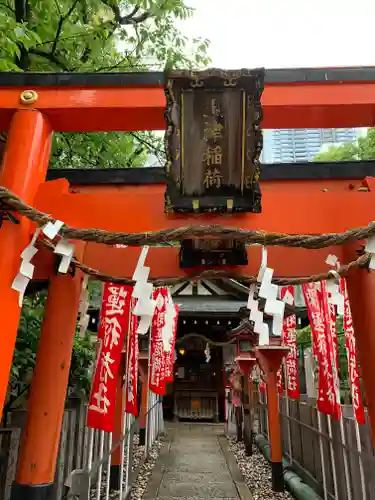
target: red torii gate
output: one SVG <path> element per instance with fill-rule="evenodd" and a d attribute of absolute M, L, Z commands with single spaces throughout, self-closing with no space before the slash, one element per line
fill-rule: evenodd
<path fill-rule="evenodd" d="M 164 75 L 160 73 L 132 74 L 99 75 L 61 74 L 0 74 L 0 129 L 9 132 L 0 177 L 0 184 L 11 190 L 26 202 L 74 227 L 99 227 L 106 230 L 131 232 L 152 231 L 197 223 L 194 216 L 164 215 L 164 188 L 163 184 L 124 186 L 75 186 L 73 191 L 66 180 L 45 182 L 53 132 L 156 130 L 164 128 Z M 21 450 L 14 498 L 44 498 L 35 494 L 35 486 L 41 492 L 52 483 L 61 425 L 82 276 L 53 275 L 47 260 L 36 264 L 39 277 L 51 279 L 29 406 L 27 427 Z M 289 128 L 373 126 L 375 119 L 375 69 L 346 68 L 307 70 L 271 70 L 266 72 L 266 86 L 263 96 L 264 128 Z M 375 218 L 374 179 L 350 176 L 346 179 L 321 181 L 266 181 L 262 183 L 263 209 L 262 214 L 220 215 L 199 215 L 199 223 L 212 223 L 243 228 L 295 233 L 341 232 L 349 228 L 366 225 Z M 18 226 L 6 221 L 0 231 L 0 295 L 2 307 L 2 336 L 0 372 L 0 403 L 2 408 L 5 397 L 20 313 L 17 293 L 10 288 L 19 267 L 21 251 L 28 243 L 33 227 L 24 217 Z M 372 334 L 375 327 L 375 313 L 372 302 L 375 286 L 374 275 L 365 270 L 353 270 L 349 275 L 348 284 L 364 383 L 373 433 L 375 438 L 375 393 L 374 378 L 375 340 Z M 279 277 L 305 275 L 324 270 L 325 255 L 333 251 L 343 263 L 356 259 L 357 244 L 346 244 L 339 248 L 315 251 L 276 248 L 270 249 L 270 262 Z M 75 254 L 87 264 L 108 273 L 131 277 L 138 253 L 136 249 L 121 250 L 79 242 Z M 181 276 L 176 249 L 171 248 L 151 249 L 149 262 L 153 277 Z M 259 262 L 257 249 L 249 249 L 249 268 L 240 270 L 250 275 L 255 272 Z M 358 191 L 363 181 L 368 191 Z"/>

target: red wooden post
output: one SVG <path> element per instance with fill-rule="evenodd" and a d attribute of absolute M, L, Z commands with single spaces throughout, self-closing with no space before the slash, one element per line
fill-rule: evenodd
<path fill-rule="evenodd" d="M 35 110 L 22 109 L 15 112 L 10 126 L 0 174 L 0 185 L 9 189 L 19 196 L 27 203 L 32 204 L 38 187 L 45 179 L 50 153 L 52 134 L 51 128 L 45 117 L 39 112 Z M 2 308 L 2 330 L 0 376 L 0 418 L 2 412 L 8 385 L 9 372 L 11 366 L 21 309 L 19 305 L 19 294 L 10 288 L 20 265 L 20 254 L 29 241 L 31 225 L 27 219 L 23 217 L 18 225 L 5 220 L 0 231 L 0 293 Z"/>
<path fill-rule="evenodd" d="M 280 492 L 284 491 L 283 469 L 282 462 L 282 455 L 281 432 L 279 416 L 277 382 L 277 373 L 281 365 L 282 359 L 288 352 L 289 348 L 281 346 L 263 346 L 256 348 L 256 355 L 263 370 L 266 376 L 267 388 L 269 437 L 270 441 L 271 451 L 272 483 L 272 487 L 274 491 Z"/>
<path fill-rule="evenodd" d="M 11 500 L 41 500 L 47 498 L 49 491 L 53 486 L 63 416 L 65 405 L 72 351 L 77 319 L 82 280 L 82 272 L 77 272 L 76 276 L 64 275 L 58 275 L 51 277 L 34 372 L 28 406 L 27 419 L 22 439 L 16 477 L 12 490 Z"/>

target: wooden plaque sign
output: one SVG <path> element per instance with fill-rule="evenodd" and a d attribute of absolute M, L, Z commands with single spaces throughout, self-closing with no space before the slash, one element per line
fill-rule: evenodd
<path fill-rule="evenodd" d="M 180 269 L 188 268 L 200 266 L 218 266 L 222 265 L 233 266 L 243 266 L 248 264 L 248 258 L 245 244 L 241 241 L 233 240 L 205 239 L 186 239 L 181 242 L 180 251 Z"/>
<path fill-rule="evenodd" d="M 167 183 L 166 200 L 166 210 L 178 212 L 261 212 L 261 195 L 259 187 L 260 165 L 259 158 L 262 148 L 262 136 L 260 124 L 262 116 L 260 100 L 264 85 L 264 70 L 225 71 L 213 69 L 201 72 L 182 71 L 170 73 L 168 77 L 168 84 L 165 90 L 167 101 L 166 114 L 166 135 L 165 142 L 167 159 L 166 168 Z"/>

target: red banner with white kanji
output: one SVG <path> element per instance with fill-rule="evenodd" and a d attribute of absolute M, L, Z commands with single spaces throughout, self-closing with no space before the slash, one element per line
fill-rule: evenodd
<path fill-rule="evenodd" d="M 106 283 L 104 287 L 98 336 L 100 343 L 89 403 L 87 421 L 88 427 L 110 432 L 114 432 L 114 417 L 116 393 L 117 380 L 125 338 L 125 334 L 128 330 L 129 323 L 130 301 L 133 287 L 129 286 Z"/>
<path fill-rule="evenodd" d="M 365 424 L 365 414 L 361 392 L 356 349 L 356 342 L 349 299 L 347 291 L 347 287 L 345 278 L 341 278 L 340 285 L 340 291 L 344 298 L 344 327 L 349 376 L 353 409 L 358 424 Z"/>
<path fill-rule="evenodd" d="M 162 331 L 165 324 L 165 319 L 168 296 L 168 291 L 166 287 L 155 288 L 153 297 L 156 302 L 155 311 L 153 317 L 151 331 L 150 359 L 149 388 L 153 393 L 160 395 L 164 395 L 166 390 L 165 375 L 165 357 Z"/>
<path fill-rule="evenodd" d="M 315 283 L 305 283 L 302 287 L 312 331 L 313 349 L 318 365 L 318 396 L 317 407 L 319 411 L 329 415 L 336 415 L 336 397 L 332 369 L 332 362 L 328 339 L 330 334 L 330 321 L 329 310 L 326 293 L 319 294 Z"/>
<path fill-rule="evenodd" d="M 175 313 L 173 328 L 173 335 L 170 341 L 170 351 L 165 353 L 165 382 L 173 382 L 174 367 L 175 349 L 175 345 L 177 329 L 179 309 L 179 305 L 174 305 Z"/>
<path fill-rule="evenodd" d="M 138 368 L 139 346 L 137 329 L 138 327 L 138 317 L 131 313 L 130 314 L 129 331 L 128 333 L 129 337 L 127 345 L 128 349 L 127 356 L 127 361 L 126 380 L 127 388 L 125 396 L 125 412 L 138 417 L 137 391 L 138 387 Z M 135 305 L 136 299 L 132 298 L 132 310 Z"/>
<path fill-rule="evenodd" d="M 338 349 L 337 324 L 336 323 L 337 318 L 336 315 L 336 306 L 333 304 L 329 304 L 330 335 L 329 340 L 329 344 L 331 356 L 332 365 L 333 369 L 333 375 L 336 398 L 336 409 L 335 418 L 338 419 L 341 417 L 341 411 L 340 388 L 339 372 Z M 326 287 L 326 283 L 324 281 L 322 284 L 322 294 L 323 290 L 327 293 Z"/>
<path fill-rule="evenodd" d="M 297 324 L 296 315 L 292 314 L 284 319 L 283 323 L 282 340 L 282 345 L 289 346 L 289 351 L 285 359 L 285 376 L 286 380 L 285 383 L 288 397 L 292 399 L 297 399 L 300 397 L 299 376 L 299 371 L 298 356 L 296 338 L 296 326 Z M 290 294 L 294 301 L 294 286 L 288 286 L 286 287 L 282 287 L 280 291 L 282 301 L 286 294 Z"/>

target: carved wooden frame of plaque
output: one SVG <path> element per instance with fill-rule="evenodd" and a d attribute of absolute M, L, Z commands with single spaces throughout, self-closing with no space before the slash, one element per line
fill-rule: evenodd
<path fill-rule="evenodd" d="M 259 158 L 262 150 L 263 142 L 261 129 L 262 109 L 260 101 L 264 86 L 264 69 L 231 71 L 225 71 L 218 69 L 211 69 L 202 72 L 176 71 L 168 74 L 165 92 L 167 104 L 165 112 L 166 130 L 165 139 L 167 188 L 165 195 L 165 208 L 167 212 L 252 212 L 257 213 L 261 212 L 261 194 L 258 182 L 261 170 Z M 208 120 L 214 121 L 215 128 L 221 127 L 223 132 L 221 136 L 222 142 L 215 137 L 208 145 L 206 130 L 212 132 L 213 126 Z M 219 101 L 218 111 L 213 112 L 211 117 L 207 113 L 209 99 L 211 103 Z M 224 168 L 214 168 L 212 158 L 224 159 Z M 217 151 L 217 145 L 222 154 L 218 156 L 207 155 L 207 151 Z M 186 115 L 196 120 L 187 129 Z M 191 137 L 192 141 L 187 141 L 187 135 Z M 203 157 L 208 160 L 205 166 Z M 191 159 L 195 154 L 197 160 Z M 202 156 L 203 147 L 205 151 Z M 187 164 L 186 159 L 191 163 Z"/>

